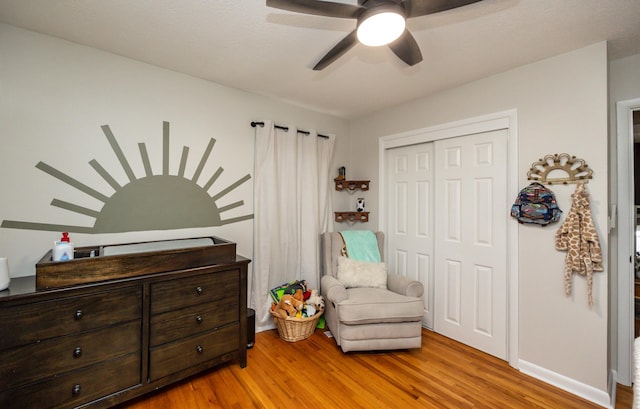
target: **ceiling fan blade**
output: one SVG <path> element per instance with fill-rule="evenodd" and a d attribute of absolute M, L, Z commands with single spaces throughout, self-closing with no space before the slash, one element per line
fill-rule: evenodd
<path fill-rule="evenodd" d="M 482 0 L 403 0 L 402 4 L 404 5 L 408 18 L 426 15 L 448 10 L 464 6 L 465 6 Z"/>
<path fill-rule="evenodd" d="M 342 18 L 356 18 L 366 9 L 362 6 L 314 0 L 266 0 L 266 6 L 295 12 L 322 16 Z"/>
<path fill-rule="evenodd" d="M 356 29 L 349 34 L 345 37 L 328 52 L 312 69 L 318 71 L 323 69 L 343 55 L 354 46 L 358 42 L 356 33 Z"/>
<path fill-rule="evenodd" d="M 420 49 L 415 39 L 409 31 L 405 30 L 403 34 L 395 41 L 389 44 L 389 46 L 394 53 L 409 66 L 412 66 L 422 61 L 423 59 Z"/>

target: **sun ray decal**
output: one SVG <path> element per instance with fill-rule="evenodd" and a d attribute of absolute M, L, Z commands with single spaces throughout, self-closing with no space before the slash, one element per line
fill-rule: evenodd
<path fill-rule="evenodd" d="M 177 175 L 171 175 L 169 169 L 169 122 L 163 122 L 162 158 L 162 174 L 154 174 L 152 165 L 145 143 L 139 143 L 138 147 L 145 174 L 141 179 L 137 177 L 108 125 L 101 126 L 102 130 L 129 182 L 124 185 L 120 183 L 99 163 L 94 159 L 88 163 L 96 172 L 115 192 L 110 196 L 106 195 L 53 167 L 41 161 L 35 166 L 40 170 L 104 204 L 99 211 L 58 199 L 53 199 L 49 205 L 95 219 L 94 226 L 83 226 L 4 220 L 0 227 L 18 229 L 52 231 L 64 231 L 93 234 L 156 230 L 165 230 L 202 227 L 214 227 L 252 219 L 254 214 L 222 219 L 223 213 L 245 205 L 242 200 L 220 207 L 215 203 L 252 178 L 248 174 L 210 196 L 208 192 L 224 171 L 223 167 L 218 168 L 202 187 L 198 183 L 215 144 L 216 140 L 211 138 L 191 178 L 184 177 L 190 148 L 183 146 Z"/>

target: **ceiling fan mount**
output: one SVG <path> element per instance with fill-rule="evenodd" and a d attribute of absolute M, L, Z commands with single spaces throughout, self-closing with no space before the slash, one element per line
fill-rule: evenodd
<path fill-rule="evenodd" d="M 266 6 L 301 13 L 330 17 L 356 19 L 357 23 L 356 29 L 341 40 L 314 66 L 313 70 L 321 70 L 339 58 L 359 42 L 372 46 L 388 45 L 395 55 L 408 65 L 412 66 L 422 61 L 422 55 L 415 39 L 405 27 L 406 19 L 440 12 L 460 7 L 477 2 L 482 0 L 358 0 L 358 5 L 339 3 L 317 0 L 266 0 Z"/>

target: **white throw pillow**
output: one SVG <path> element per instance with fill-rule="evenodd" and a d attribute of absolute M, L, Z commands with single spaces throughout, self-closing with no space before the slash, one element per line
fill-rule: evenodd
<path fill-rule="evenodd" d="M 338 265 L 337 278 L 346 288 L 361 287 L 387 288 L 387 268 L 385 263 L 367 262 L 355 260 L 342 256 L 338 258 Z"/>

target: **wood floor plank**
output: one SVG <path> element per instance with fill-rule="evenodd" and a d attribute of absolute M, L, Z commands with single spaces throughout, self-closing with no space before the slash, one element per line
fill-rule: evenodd
<path fill-rule="evenodd" d="M 121 406 L 121 409 L 201 409 L 222 408 L 226 409 L 302 407 L 307 408 L 494 408 L 556 408 L 579 409 L 599 408 L 599 406 L 519 372 L 503 361 L 425 329 L 421 349 L 380 352 L 358 352 L 342 353 L 334 340 L 318 330 L 308 339 L 293 343 L 282 341 L 275 330 L 257 333 L 255 346 L 248 351 L 248 366 L 242 369 L 235 363 L 230 363 Z M 633 397 L 631 388 L 617 387 L 621 408 L 630 408 Z"/>
<path fill-rule="evenodd" d="M 633 388 L 625 386 L 619 384 L 617 385 L 616 402 L 616 408 L 619 409 L 631 409 L 633 406 Z"/>

